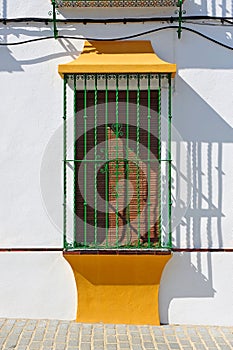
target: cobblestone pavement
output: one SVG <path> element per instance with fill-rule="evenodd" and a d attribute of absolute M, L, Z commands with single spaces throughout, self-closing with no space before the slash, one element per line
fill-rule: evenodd
<path fill-rule="evenodd" d="M 149 349 L 168 350 L 178 349 L 191 350 L 228 350 L 233 349 L 233 327 L 197 326 L 179 326 L 175 325 L 163 326 L 139 326 L 92 324 L 81 324 L 69 321 L 43 320 L 0 319 L 0 349 L 4 350 L 8 349 L 27 350 L 35 349 L 48 350 L 70 350 L 74 349 L 87 350 L 99 349 L 114 350 L 128 349 L 135 350 L 145 350 Z"/>

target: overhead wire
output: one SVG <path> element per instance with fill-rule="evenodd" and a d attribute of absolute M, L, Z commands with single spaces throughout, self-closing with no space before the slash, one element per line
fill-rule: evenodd
<path fill-rule="evenodd" d="M 117 41 L 131 39 L 158 32 L 165 30 L 173 29 L 177 29 L 180 27 L 176 25 L 170 25 L 168 26 L 164 26 L 159 28 L 155 28 L 137 33 L 125 36 L 110 38 L 83 37 L 58 35 L 57 39 L 83 40 L 104 41 Z M 182 30 L 190 32 L 204 38 L 209 41 L 214 43 L 224 48 L 231 50 L 233 50 L 233 47 L 232 47 L 221 42 L 202 33 L 194 29 L 187 27 L 182 27 Z M 44 37 L 15 42 L 2 42 L 1 41 L 0 46 L 14 46 L 26 44 L 36 42 L 53 39 L 55 38 L 52 36 L 46 36 L 48 37 Z"/>
<path fill-rule="evenodd" d="M 83 24 L 92 23 L 128 23 L 151 22 L 157 22 L 161 21 L 173 23 L 174 22 L 178 22 L 179 18 L 176 16 L 158 16 L 154 17 L 129 17 L 107 18 L 65 18 L 61 19 L 57 18 L 56 21 L 58 23 L 85 23 Z M 6 25 L 9 23 L 45 23 L 46 25 L 53 22 L 53 18 L 33 17 L 22 17 L 18 18 L 0 18 L 0 23 Z M 192 16 L 183 16 L 182 21 L 185 22 L 191 20 L 195 21 L 206 20 L 211 20 L 220 21 L 222 24 L 226 22 L 233 25 L 233 17 L 221 17 L 217 16 L 197 15 Z M 213 23 L 209 25 L 214 25 Z"/>

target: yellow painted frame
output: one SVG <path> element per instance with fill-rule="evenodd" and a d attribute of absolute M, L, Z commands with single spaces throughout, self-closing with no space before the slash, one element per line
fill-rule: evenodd
<path fill-rule="evenodd" d="M 141 252 L 137 255 L 129 251 L 127 255 L 120 254 L 116 255 L 109 254 L 107 255 L 76 252 L 65 251 L 64 256 L 73 270 L 78 292 L 78 307 L 76 321 L 81 322 L 93 322 L 159 325 L 160 323 L 158 293 L 163 269 L 172 256 L 170 251 L 151 255 Z M 176 64 L 166 62 L 159 58 L 154 52 L 150 41 L 86 41 L 81 55 L 72 62 L 59 65 L 58 72 L 63 78 L 65 74 L 86 74 L 137 73 L 151 73 L 170 74 L 174 78 L 176 71 Z"/>
<path fill-rule="evenodd" d="M 86 41 L 81 55 L 73 61 L 68 63 L 59 65 L 58 72 L 62 77 L 66 74 L 75 74 L 116 73 L 165 73 L 163 74 L 171 73 L 173 78 L 176 73 L 176 64 L 169 63 L 161 59 L 155 54 L 150 41 L 140 41 Z"/>
<path fill-rule="evenodd" d="M 78 305 L 76 321 L 81 322 L 94 323 L 99 322 L 121 324 L 139 324 L 160 325 L 158 297 L 160 282 L 163 270 L 172 255 L 170 253 L 163 255 L 82 255 L 66 252 L 64 252 L 64 256 L 72 268 L 77 286 L 78 296 Z"/>

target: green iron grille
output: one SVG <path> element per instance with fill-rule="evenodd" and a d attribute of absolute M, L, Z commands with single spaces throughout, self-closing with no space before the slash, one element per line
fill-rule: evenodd
<path fill-rule="evenodd" d="M 171 158 L 171 75 L 137 74 L 77 74 L 64 76 L 64 169 L 64 249 L 80 249 L 171 249 L 172 245 Z M 70 142 L 67 133 L 67 84 L 73 82 L 73 146 L 71 152 L 68 146 Z M 168 92 L 166 96 L 167 116 L 165 120 L 167 131 L 167 141 L 162 140 L 161 131 L 162 117 L 162 85 L 168 87 Z M 166 181 L 162 183 L 162 164 L 166 164 Z M 167 150 L 167 159 L 162 159 L 162 149 L 164 142 Z M 72 191 L 69 190 L 69 177 L 72 178 Z M 69 212 L 72 212 L 72 220 L 68 220 Z M 165 220 L 163 212 L 167 212 Z"/>

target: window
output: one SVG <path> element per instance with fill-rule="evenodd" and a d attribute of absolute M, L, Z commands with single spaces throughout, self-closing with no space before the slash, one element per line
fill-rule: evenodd
<path fill-rule="evenodd" d="M 74 111 L 73 130 L 74 136 L 73 159 L 65 159 L 64 176 L 68 180 L 67 171 L 72 172 L 73 196 L 71 200 L 73 207 L 73 224 L 67 229 L 67 221 L 65 215 L 65 245 L 69 249 L 140 249 L 169 247 L 162 239 L 162 197 L 161 171 L 162 167 L 161 150 L 161 79 L 171 81 L 171 75 L 139 74 L 74 74 L 65 77 L 65 87 L 68 79 L 73 80 L 74 98 Z M 67 201 L 67 188 L 64 195 Z M 168 166 L 171 166 L 168 158 Z"/>
<path fill-rule="evenodd" d="M 86 42 L 80 56 L 73 61 L 59 66 L 59 72 L 64 79 L 64 226 L 64 246 L 66 250 L 79 249 L 108 249 L 119 251 L 119 249 L 170 249 L 172 243 L 171 158 L 171 102 L 172 94 L 171 79 L 175 76 L 176 65 L 163 61 L 155 54 L 149 41 L 110 41 L 97 42 Z M 69 129 L 71 118 L 72 117 L 72 131 Z M 160 132 L 166 128 L 165 136 Z M 73 115 L 70 114 L 73 104 Z"/>

